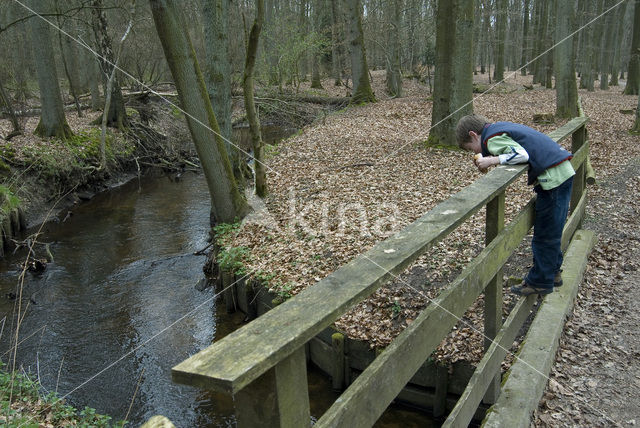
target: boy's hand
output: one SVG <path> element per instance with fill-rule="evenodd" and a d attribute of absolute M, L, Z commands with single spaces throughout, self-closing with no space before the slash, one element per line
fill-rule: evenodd
<path fill-rule="evenodd" d="M 498 165 L 500 162 L 498 156 L 490 156 L 484 157 L 479 153 L 474 156 L 474 162 L 478 168 L 483 173 L 487 171 L 490 166 Z"/>

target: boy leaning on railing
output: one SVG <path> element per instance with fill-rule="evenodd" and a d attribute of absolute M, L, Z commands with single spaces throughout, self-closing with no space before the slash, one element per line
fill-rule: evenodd
<path fill-rule="evenodd" d="M 461 118 L 457 124 L 456 135 L 459 146 L 463 149 L 476 153 L 474 163 L 483 172 L 492 166 L 502 164 L 510 165 L 528 163 L 530 167 L 528 173 L 528 184 L 533 186 L 537 195 L 535 209 L 534 232 L 532 242 L 533 266 L 520 284 L 510 287 L 515 294 L 526 296 L 532 294 L 544 295 L 553 292 L 554 287 L 562 285 L 561 270 L 562 260 L 561 241 L 563 229 L 568 213 L 573 177 L 576 173 L 569 161 L 573 155 L 561 147 L 547 135 L 521 124 L 506 122 L 491 123 L 481 115 L 468 115 Z"/>

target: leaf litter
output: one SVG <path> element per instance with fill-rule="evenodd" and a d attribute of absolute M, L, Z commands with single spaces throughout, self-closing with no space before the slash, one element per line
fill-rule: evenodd
<path fill-rule="evenodd" d="M 332 114 L 281 144 L 268 165 L 276 172 L 269 175 L 271 193 L 265 203 L 277 227 L 244 227 L 230 244 L 249 246 L 252 254 L 249 268 L 271 271 L 296 294 L 407 225 L 481 176 L 473 166 L 470 153 L 424 147 L 431 123 L 431 104 L 427 87 L 405 79 L 406 97 L 385 100 L 383 75 L 373 71 L 373 83 L 379 102 Z M 621 95 L 619 86 L 605 91 L 579 91 L 585 113 L 589 118 L 590 159 L 597 175 L 597 184 L 589 187 L 587 214 L 583 227 L 596 230 L 600 238 L 591 257 L 572 317 L 568 322 L 543 400 L 535 415 L 535 426 L 610 425 L 612 421 L 633 425 L 639 412 L 628 413 L 628 403 L 616 400 L 624 394 L 635 403 L 640 387 L 640 376 L 619 370 L 619 363 L 633 361 L 638 374 L 640 350 L 636 336 L 640 311 L 630 311 L 638 269 L 640 241 L 637 190 L 640 183 L 640 145 L 637 137 L 627 133 L 633 124 L 633 115 L 620 114 L 621 109 L 635 108 L 637 97 Z M 352 338 L 367 341 L 374 347 L 384 347 L 397 336 L 484 246 L 484 213 L 483 209 L 420 258 L 400 276 L 387 283 L 336 321 L 335 326 Z M 474 110 L 493 121 L 504 120 L 523 123 L 548 134 L 566 122 L 559 120 L 552 124 L 533 124 L 533 114 L 555 112 L 555 91 L 540 88 L 522 91 L 522 84 L 531 85 L 531 76 L 516 75 L 490 93 L 474 96 Z M 435 351 L 435 358 L 450 363 L 462 360 L 475 364 L 483 356 L 483 299 L 481 295 Z M 510 221 L 532 195 L 523 177 L 510 187 L 506 196 L 506 222 Z M 531 265 L 531 257 L 526 240 L 505 268 L 505 273 L 522 277 Z M 504 317 L 516 300 L 504 286 Z M 339 90 L 325 81 L 330 96 L 340 96 Z M 619 388 L 610 380 L 622 376 L 626 387 Z M 507 370 L 514 356 L 510 354 L 502 368 Z M 570 141 L 561 143 L 569 150 Z"/>

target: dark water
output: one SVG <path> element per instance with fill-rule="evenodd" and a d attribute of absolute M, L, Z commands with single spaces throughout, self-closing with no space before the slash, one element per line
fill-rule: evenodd
<path fill-rule="evenodd" d="M 204 257 L 192 255 L 208 243 L 209 195 L 202 175 L 187 174 L 177 183 L 165 177 L 148 178 L 130 183 L 122 188 L 99 196 L 77 208 L 69 219 L 62 223 L 46 226 L 41 241 L 50 243 L 55 261 L 39 276 L 27 274 L 20 299 L 10 299 L 5 295 L 17 292 L 18 263 L 24 259 L 24 254 L 0 262 L 0 318 L 4 318 L 0 340 L 0 361 L 10 362 L 9 343 L 15 328 L 18 301 L 24 318 L 20 328 L 16 363 L 40 381 L 47 391 L 56 391 L 75 407 L 89 406 L 118 420 L 126 418 L 136 427 L 155 414 L 166 415 L 178 427 L 217 427 L 236 426 L 230 397 L 175 384 L 170 381 L 170 368 L 238 327 L 242 319 L 216 306 L 213 290 L 197 291 L 194 286 L 202 276 Z M 330 391 L 330 380 L 312 369 L 309 374 L 312 414 L 317 417 L 322 414 L 338 396 Z M 386 413 L 376 426 L 385 427 L 431 426 L 421 413 L 396 410 Z M 45 255 L 40 247 L 38 257 Z"/>
<path fill-rule="evenodd" d="M 195 352 L 209 345 L 215 337 L 219 318 L 211 289 L 200 292 L 193 287 L 202 276 L 204 257 L 191 254 L 207 245 L 209 210 L 208 192 L 202 176 L 186 175 L 179 183 L 172 182 L 165 177 L 144 179 L 141 183 L 133 182 L 116 191 L 101 195 L 76 209 L 73 216 L 63 223 L 46 227 L 42 241 L 52 242 L 51 249 L 55 260 L 40 277 L 27 274 L 21 304 L 26 315 L 20 329 L 20 344 L 17 356 L 17 363 L 36 376 L 47 390 L 68 396 L 68 401 L 78 407 L 90 406 L 117 419 L 124 419 L 136 391 L 129 419 L 135 425 L 156 414 L 163 414 L 183 426 L 227 426 L 233 423 L 230 399 L 209 396 L 193 388 L 172 384 L 170 380 L 170 368 Z M 18 258 L 4 263 L 0 275 L 0 313 L 7 316 L 0 344 L 0 352 L 6 353 L 9 337 L 15 328 L 15 311 L 17 300 L 6 299 L 5 294 L 16 290 Z M 1 361 L 8 362 L 9 356 L 5 354 Z"/>

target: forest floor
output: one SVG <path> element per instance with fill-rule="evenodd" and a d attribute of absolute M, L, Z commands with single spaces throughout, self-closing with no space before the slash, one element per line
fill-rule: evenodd
<path fill-rule="evenodd" d="M 273 292 L 289 296 L 311 285 L 397 231 L 479 177 L 480 173 L 472 165 L 471 154 L 423 146 L 429 134 L 431 105 L 425 86 L 405 79 L 405 97 L 385 100 L 383 73 L 373 72 L 373 87 L 379 102 L 329 115 L 274 149 L 268 165 L 271 192 L 260 215 L 248 220 L 228 245 L 248 247 L 252 256 L 246 260 L 248 270 L 274 272 Z M 591 161 L 597 173 L 597 185 L 591 186 L 584 227 L 596 231 L 599 239 L 592 256 L 573 313 L 567 325 L 545 395 L 535 416 L 535 426 L 591 426 L 634 425 L 640 416 L 640 358 L 640 341 L 637 336 L 640 319 L 634 297 L 638 281 L 640 222 L 637 187 L 640 183 L 640 137 L 628 134 L 635 116 L 621 111 L 634 111 L 638 97 L 621 95 L 620 86 L 604 91 L 580 92 L 585 114 L 591 118 L 588 129 L 591 146 Z M 479 212 L 402 274 L 336 321 L 336 326 L 353 338 L 367 340 L 373 348 L 387 345 L 483 246 L 484 212 Z M 474 110 L 493 121 L 504 120 L 524 123 L 546 133 L 565 123 L 533 124 L 533 114 L 555 112 L 555 91 L 537 87 L 527 91 L 523 85 L 531 85 L 531 77 L 513 76 L 487 93 L 474 95 Z M 482 297 L 437 349 L 437 357 L 450 363 L 460 360 L 476 362 L 482 357 Z M 530 251 L 524 244 L 505 269 L 505 312 L 513 303 L 513 295 L 508 291 L 507 277 L 523 277 L 531 264 Z M 507 197 L 507 222 L 533 194 L 522 180 L 510 187 Z M 326 82 L 325 91 L 313 90 L 316 95 L 341 96 L 343 89 Z M 488 88 L 490 83 L 477 76 L 479 87 Z"/>
<path fill-rule="evenodd" d="M 424 147 L 431 123 L 431 102 L 427 85 L 406 78 L 403 98 L 390 99 L 384 95 L 384 72 L 372 72 L 373 88 L 380 102 L 325 114 L 280 145 L 269 148 L 268 169 L 270 195 L 226 244 L 246 248 L 250 257 L 243 261 L 250 272 L 264 271 L 273 274 L 272 291 L 290 296 L 313 284 L 385 238 L 393 234 L 481 176 L 467 152 Z M 620 86 L 606 91 L 580 92 L 585 113 L 590 119 L 591 161 L 598 177 L 597 184 L 589 188 L 589 199 L 584 227 L 597 231 L 599 240 L 591 256 L 575 308 L 566 328 L 547 389 L 536 415 L 536 426 L 591 426 L 632 425 L 640 418 L 640 340 L 637 335 L 640 319 L 634 294 L 640 275 L 640 220 L 637 191 L 640 180 L 640 137 L 628 134 L 635 116 L 620 111 L 635 109 L 638 97 L 620 95 Z M 482 210 L 422 257 L 403 274 L 343 316 L 335 325 L 353 338 L 367 340 L 374 347 L 384 347 L 415 318 L 422 308 L 483 248 L 484 214 Z M 523 85 L 531 85 L 531 76 L 512 75 L 500 85 L 474 97 L 474 110 L 492 120 L 519 121 L 547 133 L 565 123 L 533 124 L 532 114 L 555 112 L 555 91 L 537 87 L 526 91 Z M 482 356 L 482 299 L 478 300 L 461 323 L 443 342 L 437 351 L 438 357 L 451 363 L 462 359 L 476 363 Z M 63 146 L 37 140 L 30 133 L 38 120 L 30 118 L 25 125 L 28 133 L 0 146 L 3 157 L 10 155 L 19 171 L 29 170 L 33 151 L 44 150 L 59 158 L 85 151 L 76 144 Z M 47 184 L 46 168 L 22 190 L 33 207 L 31 217 L 35 221 L 48 211 L 63 196 L 67 206 L 83 199 L 79 188 Z M 177 135 L 170 148 L 184 157 L 194 154 L 183 142 L 188 139 L 182 117 L 171 109 L 163 109 L 153 127 L 164 135 Z M 128 147 L 123 141 L 122 156 L 114 158 L 114 168 L 89 186 L 90 193 L 108 187 L 108 181 L 119 182 L 136 167 Z M 509 188 L 506 221 L 510 220 L 532 195 L 523 178 Z M 530 250 L 523 245 L 506 269 L 506 276 L 522 277 L 530 264 Z M 347 91 L 326 79 L 323 90 L 311 90 L 304 83 L 300 93 L 316 96 L 344 97 Z M 95 135 L 86 122 L 70 113 L 68 117 L 73 130 L 92 137 L 95 152 Z M 89 184 L 88 172 L 67 178 Z M 10 131 L 8 121 L 0 119 L 0 136 Z M 476 77 L 481 88 L 489 88 L 485 75 Z M 512 305 L 513 297 L 505 287 L 506 309 Z M 150 164 L 157 164 L 157 157 L 148 159 Z"/>

